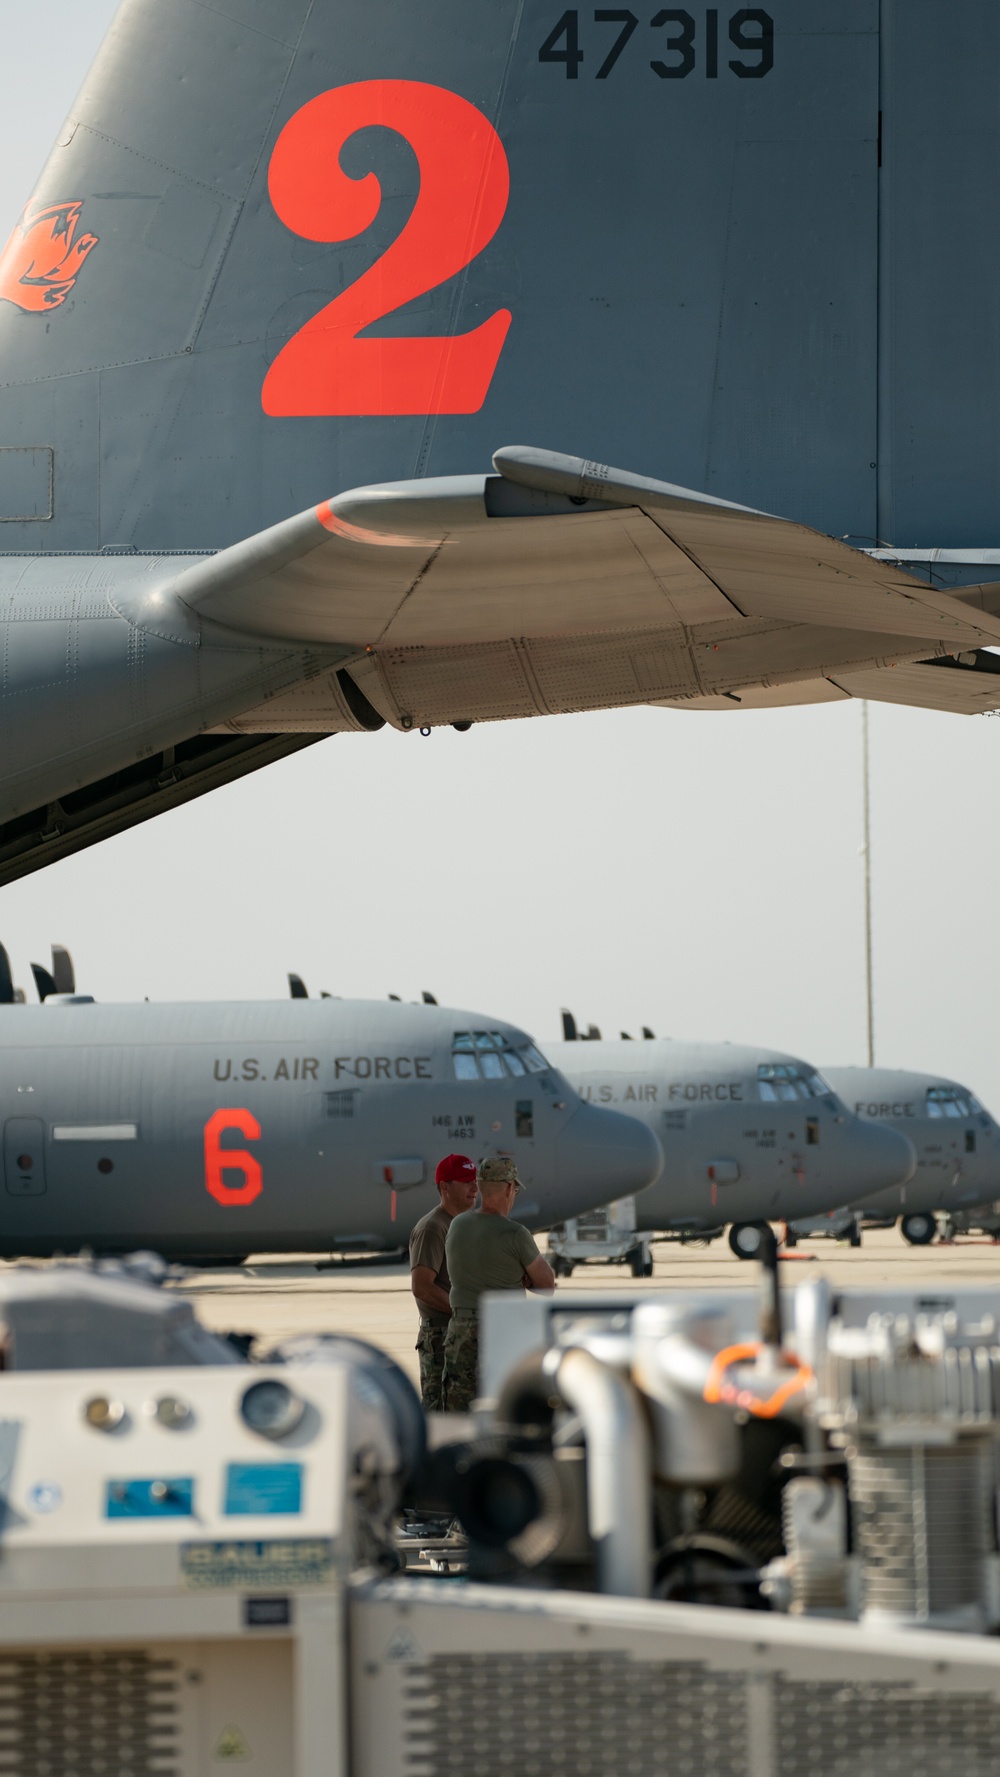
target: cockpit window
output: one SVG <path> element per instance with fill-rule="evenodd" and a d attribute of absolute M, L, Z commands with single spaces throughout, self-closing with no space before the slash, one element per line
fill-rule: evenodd
<path fill-rule="evenodd" d="M 977 1113 L 981 1108 L 973 1095 L 954 1086 L 936 1086 L 928 1089 L 926 1095 L 926 1111 L 929 1118 L 945 1118 L 966 1119 Z"/>
<path fill-rule="evenodd" d="M 452 1047 L 453 1064 L 455 1077 L 462 1080 L 481 1079 L 523 1078 L 526 1074 L 546 1072 L 549 1065 L 534 1044 L 529 1042 L 514 1043 L 501 1031 L 454 1032 Z"/>
<path fill-rule="evenodd" d="M 760 1064 L 757 1069 L 758 1091 L 760 1099 L 765 1102 L 788 1102 L 832 1097 L 832 1089 L 819 1073 L 790 1063 L 778 1064 Z"/>

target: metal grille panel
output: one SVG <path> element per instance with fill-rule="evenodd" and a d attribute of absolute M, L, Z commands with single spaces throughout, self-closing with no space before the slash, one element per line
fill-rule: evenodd
<path fill-rule="evenodd" d="M 5 1777 L 179 1777 L 178 1728 L 178 1669 L 173 1661 L 153 1657 L 141 1650 L 0 1654 L 0 1772 Z"/>
<path fill-rule="evenodd" d="M 510 1777 L 661 1777 L 669 1768 L 670 1777 L 750 1777 L 743 1681 L 693 1663 L 639 1663 L 618 1652 L 437 1656 L 413 1670 L 405 1708 L 407 1767 L 412 1773 L 434 1772 L 436 1777 Z"/>
<path fill-rule="evenodd" d="M 863 1446 L 850 1461 L 850 1481 L 857 1545 L 864 1561 L 864 1606 L 919 1620 L 979 1603 L 983 1564 L 990 1545 L 989 1509 L 990 1453 L 983 1440 L 967 1439 L 950 1446 L 889 1449 Z"/>
<path fill-rule="evenodd" d="M 963 1695 L 923 1692 L 899 1684 L 801 1683 L 778 1680 L 775 1699 L 776 1777 L 878 1777 L 995 1777 L 1000 1765 L 1000 1713 L 995 1698 L 981 1692 Z"/>

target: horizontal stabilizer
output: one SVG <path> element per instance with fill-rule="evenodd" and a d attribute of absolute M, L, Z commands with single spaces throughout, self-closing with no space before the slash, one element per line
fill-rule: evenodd
<path fill-rule="evenodd" d="M 763 710 L 847 700 L 857 698 L 935 710 L 942 713 L 978 714 L 1000 708 L 1000 656 L 981 650 L 972 652 L 967 659 L 948 657 L 931 661 L 911 662 L 860 671 L 840 672 L 827 678 L 800 680 L 786 684 L 743 687 L 738 693 L 715 694 L 695 699 L 656 700 L 659 707 L 714 711 Z"/>
<path fill-rule="evenodd" d="M 890 671 L 872 671 L 838 675 L 838 683 L 849 696 L 935 710 L 943 713 L 974 714 L 1000 709 L 1000 658 L 986 654 L 985 659 L 996 662 L 990 670 L 980 670 L 952 660 L 902 664 Z"/>
<path fill-rule="evenodd" d="M 386 484 L 345 493 L 188 569 L 174 585 L 179 598 L 204 616 L 245 633 L 368 650 L 441 647 L 531 638 L 684 627 L 741 617 L 927 640 L 927 651 L 1000 643 L 1000 615 L 966 604 L 888 564 L 798 524 L 688 490 L 553 453 L 517 447 L 496 452 L 496 474 Z"/>

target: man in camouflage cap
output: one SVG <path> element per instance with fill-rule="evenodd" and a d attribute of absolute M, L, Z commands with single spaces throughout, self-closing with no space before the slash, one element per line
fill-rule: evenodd
<path fill-rule="evenodd" d="M 479 1168 L 480 1208 L 458 1214 L 449 1225 L 446 1242 L 452 1316 L 445 1336 L 443 1402 L 446 1412 L 467 1412 L 478 1391 L 478 1303 L 485 1290 L 526 1289 L 552 1291 L 556 1278 L 527 1228 L 508 1219 L 516 1197 L 522 1188 L 514 1160 L 505 1155 L 483 1161 Z"/>
<path fill-rule="evenodd" d="M 442 1410 L 444 1343 L 451 1317 L 450 1282 L 445 1256 L 446 1235 L 453 1217 L 474 1206 L 477 1194 L 477 1170 L 473 1161 L 463 1154 L 449 1154 L 440 1161 L 436 1169 L 437 1205 L 416 1223 L 409 1241 L 411 1288 L 421 1316 L 416 1346 L 419 1357 L 422 1403 L 426 1411 Z"/>

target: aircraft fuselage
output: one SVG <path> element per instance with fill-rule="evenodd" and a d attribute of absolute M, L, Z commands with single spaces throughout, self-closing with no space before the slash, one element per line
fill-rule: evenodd
<path fill-rule="evenodd" d="M 398 1247 L 435 1200 L 435 1163 L 448 1151 L 513 1154 L 526 1187 L 518 1208 L 519 1219 L 539 1227 L 648 1184 L 660 1169 L 659 1144 L 636 1124 L 585 1105 L 524 1034 L 501 1021 L 436 1007 L 325 1000 L 215 1005 L 47 1005 L 0 1008 L 0 1103 L 3 1109 L 3 1212 L 0 1218 L 0 1255 L 45 1254 L 87 1247 L 110 1252 L 148 1246 L 173 1257 L 242 1256 L 259 1251 L 328 1251 L 339 1246 Z M 477 1043 L 488 1061 L 472 1060 Z"/>
<path fill-rule="evenodd" d="M 656 1131 L 664 1150 L 664 1169 L 659 1181 L 636 1203 L 640 1230 L 703 1230 L 744 1221 L 790 1219 L 843 1205 L 853 1192 L 897 1184 L 912 1172 L 913 1153 L 899 1133 L 866 1123 L 852 1114 L 810 1065 L 774 1051 L 731 1044 L 699 1044 L 656 1040 L 631 1043 L 591 1041 L 549 1045 L 549 1052 L 588 1103 L 625 1112 Z"/>

